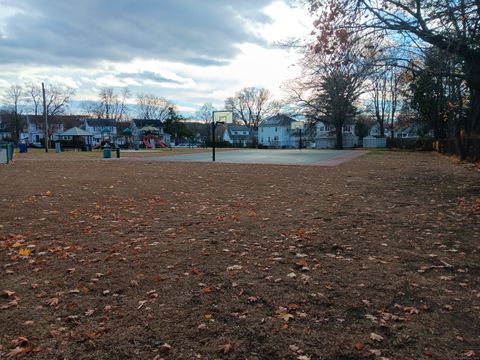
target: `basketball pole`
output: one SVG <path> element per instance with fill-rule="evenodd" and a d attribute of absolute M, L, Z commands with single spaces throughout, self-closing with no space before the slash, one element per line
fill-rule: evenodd
<path fill-rule="evenodd" d="M 220 111 L 212 111 L 212 161 L 215 162 L 215 148 L 216 144 L 215 135 L 217 125 L 220 124 L 230 123 L 232 122 L 233 114 L 231 111 L 227 111 L 224 110 Z M 226 113 L 230 114 L 230 121 L 229 121 L 227 116 L 221 116 L 220 119 L 224 118 L 226 120 L 224 121 L 215 121 L 215 114 L 217 113 L 221 113 L 225 114 Z"/>
<path fill-rule="evenodd" d="M 212 116 L 212 161 L 215 162 L 215 135 L 216 125 L 213 113 Z"/>

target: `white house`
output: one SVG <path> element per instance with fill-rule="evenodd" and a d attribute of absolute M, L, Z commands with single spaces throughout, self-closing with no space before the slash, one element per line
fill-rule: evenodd
<path fill-rule="evenodd" d="M 42 115 L 26 115 L 25 117 L 26 129 L 24 126 L 20 138 L 23 140 L 34 146 L 42 146 L 43 139 L 45 136 L 45 117 Z M 48 136 L 51 141 L 55 141 L 60 140 L 60 134 L 64 132 L 67 126 L 71 126 L 78 125 L 79 120 L 77 116 L 62 115 L 48 116 Z"/>
<path fill-rule="evenodd" d="M 112 119 L 84 119 L 84 127 L 86 132 L 93 134 L 93 136 L 91 139 L 92 143 L 88 145 L 98 146 L 103 142 L 106 142 L 116 144 L 117 138 L 117 127 L 116 120 Z"/>
<path fill-rule="evenodd" d="M 259 124 L 258 131 L 258 142 L 259 146 L 273 148 L 293 148 L 298 147 L 299 138 L 296 131 L 291 129 L 291 124 L 296 121 L 296 120 L 288 116 L 280 114 L 278 114 L 265 120 Z"/>
<path fill-rule="evenodd" d="M 335 148 L 336 142 L 336 137 L 335 126 L 327 124 L 321 121 L 318 121 L 310 132 L 310 142 L 309 147 L 313 148 L 322 149 L 331 149 Z M 355 134 L 355 124 L 347 124 L 342 127 L 343 137 L 343 148 L 352 148 L 358 146 L 358 138 Z"/>
<path fill-rule="evenodd" d="M 228 125 L 223 134 L 223 140 L 229 142 L 235 147 L 249 147 L 254 145 L 254 140 L 256 136 L 256 132 L 250 127 L 245 125 Z"/>

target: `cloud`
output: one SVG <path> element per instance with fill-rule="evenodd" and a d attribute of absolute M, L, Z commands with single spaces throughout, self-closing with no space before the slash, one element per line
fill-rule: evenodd
<path fill-rule="evenodd" d="M 61 0 L 3 0 L 1 7 L 9 9 L 8 13 L 0 18 L 0 63 L 22 63 L 34 65 L 93 66 L 101 61 L 126 62 L 136 58 L 165 60 L 207 66 L 225 65 L 239 53 L 238 45 L 245 43 L 262 44 L 266 41 L 252 30 L 252 24 L 259 23 L 265 24 L 273 20 L 262 11 L 273 0 L 212 0 L 208 1 L 188 0 L 117 0 L 113 2 L 98 0 L 66 1 Z"/>

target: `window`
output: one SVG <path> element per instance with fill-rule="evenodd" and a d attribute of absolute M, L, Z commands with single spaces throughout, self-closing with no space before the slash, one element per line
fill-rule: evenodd
<path fill-rule="evenodd" d="M 275 132 L 277 132 L 277 127 L 275 127 Z"/>

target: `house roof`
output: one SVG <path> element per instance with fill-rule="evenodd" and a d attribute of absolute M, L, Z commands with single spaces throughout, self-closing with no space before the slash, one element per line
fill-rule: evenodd
<path fill-rule="evenodd" d="M 256 136 L 256 131 L 250 127 L 249 127 L 245 125 L 229 125 L 226 129 L 230 138 L 234 141 L 249 141 L 253 138 L 252 137 Z M 238 134 L 237 132 L 242 132 L 242 134 Z M 247 134 L 243 134 L 246 130 Z"/>
<path fill-rule="evenodd" d="M 67 130 L 60 134 L 58 135 L 63 136 L 90 136 L 94 135 L 90 133 L 77 127 L 74 127 Z"/>
<path fill-rule="evenodd" d="M 163 122 L 159 119 L 132 119 L 132 123 L 134 123 L 136 127 L 141 128 L 147 126 L 153 126 L 159 128 L 163 127 Z"/>
<path fill-rule="evenodd" d="M 75 126 L 80 125 L 85 116 L 79 115 L 48 115 L 48 124 L 64 124 L 64 126 Z M 43 126 L 45 119 L 44 115 L 26 115 L 26 119 L 31 123 Z"/>
<path fill-rule="evenodd" d="M 286 127 L 290 128 L 292 123 L 293 122 L 297 121 L 292 118 L 286 115 L 281 114 L 277 114 L 277 115 L 271 117 L 265 120 L 261 123 L 258 125 L 261 127 L 271 126 Z"/>
<path fill-rule="evenodd" d="M 97 127 L 116 127 L 117 123 L 117 121 L 113 119 L 86 119 L 86 124 L 87 122 L 88 126 Z"/>
<path fill-rule="evenodd" d="M 229 125 L 228 127 L 227 125 L 227 130 L 232 132 L 235 131 L 246 131 L 250 132 L 250 127 L 249 127 L 245 125 Z"/>

